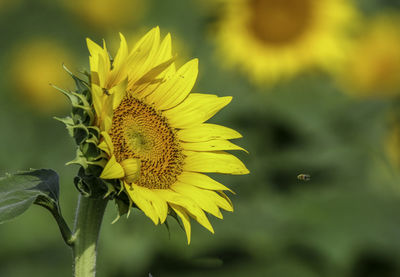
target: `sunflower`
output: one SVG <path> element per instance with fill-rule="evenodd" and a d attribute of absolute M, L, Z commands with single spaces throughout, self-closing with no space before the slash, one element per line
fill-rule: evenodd
<path fill-rule="evenodd" d="M 63 0 L 63 5 L 83 22 L 89 26 L 101 30 L 119 28 L 128 24 L 131 24 L 137 21 L 143 15 L 146 8 L 146 1 L 138 0 L 77 0 L 75 1 Z"/>
<path fill-rule="evenodd" d="M 51 113 L 67 108 L 67 103 L 61 95 L 54 93 L 54 89 L 48 84 L 52 82 L 60 86 L 66 87 L 74 85 L 61 69 L 56 71 L 52 68 L 58 68 L 60 64 L 65 63 L 70 64 L 75 61 L 72 53 L 60 43 L 51 39 L 45 38 L 38 38 L 25 43 L 21 46 L 15 48 L 11 56 L 10 69 L 10 79 L 11 83 L 18 93 L 22 100 L 24 99 L 23 103 L 29 105 L 37 111 L 44 114 Z"/>
<path fill-rule="evenodd" d="M 87 43 L 90 54 L 90 87 L 95 116 L 93 122 L 100 134 L 98 146 L 107 158 L 100 175 L 102 180 L 120 180 L 122 184 L 121 192 L 127 195 L 131 204 L 138 208 L 156 224 L 165 222 L 167 215 L 173 213 L 181 219 L 186 233 L 189 244 L 191 231 L 190 218 L 193 218 L 210 231 L 214 231 L 205 212 L 222 219 L 221 209 L 233 212 L 233 205 L 225 193 L 231 190 L 203 173 L 248 174 L 248 170 L 240 160 L 224 150 L 245 150 L 228 140 L 242 137 L 239 133 L 229 128 L 205 122 L 230 102 L 232 98 L 207 94 L 191 93 L 198 74 L 198 59 L 193 59 L 176 70 L 174 61 L 175 57 L 171 53 L 171 38 L 170 33 L 161 41 L 158 26 L 149 32 L 129 51 L 124 35 L 120 35 L 120 46 L 114 59 L 110 59 L 105 43 L 102 48 L 88 38 Z"/>
<path fill-rule="evenodd" d="M 400 32 L 399 28 L 400 24 L 400 15 L 390 14 L 386 14 L 378 16 L 366 24 L 361 36 L 359 37 L 349 53 L 346 65 L 340 73 L 339 79 L 345 91 L 355 95 L 366 97 L 373 97 L 392 96 L 400 93 Z"/>
<path fill-rule="evenodd" d="M 233 0 L 224 2 L 222 14 L 219 21 L 216 25 L 216 32 L 215 36 L 219 51 L 219 55 L 225 57 L 228 67 L 239 67 L 251 77 L 256 83 L 273 83 L 282 78 L 290 77 L 310 66 L 320 66 L 329 70 L 334 70 L 341 59 L 343 47 L 346 47 L 349 38 L 347 30 L 355 22 L 356 14 L 351 1 L 341 0 Z"/>

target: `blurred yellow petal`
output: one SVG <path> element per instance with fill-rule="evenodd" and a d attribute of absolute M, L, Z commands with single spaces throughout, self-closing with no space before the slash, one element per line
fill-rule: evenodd
<path fill-rule="evenodd" d="M 10 87 L 10 91 L 13 91 L 14 96 L 19 97 L 21 105 L 26 105 L 34 111 L 43 114 L 49 114 L 53 115 L 68 109 L 68 102 L 65 97 L 54 89 L 54 85 L 67 91 L 73 88 L 74 82 L 66 72 L 62 68 L 62 64 L 65 64 L 72 69 L 76 67 L 70 65 L 74 63 L 75 57 L 69 48 L 54 38 L 34 37 L 22 43 L 17 44 L 14 49 L 7 50 L 7 65 L 4 66 L 3 75 Z"/>
<path fill-rule="evenodd" d="M 218 21 L 214 26 L 213 38 L 217 46 L 218 56 L 222 61 L 221 65 L 228 69 L 239 70 L 249 77 L 250 81 L 257 85 L 263 86 L 290 78 L 310 68 L 318 67 L 330 72 L 334 72 L 342 65 L 347 48 L 353 39 L 352 33 L 361 23 L 359 12 L 353 1 L 341 0 L 325 0 L 289 1 L 265 0 L 249 1 L 234 0 L 230 1 L 222 1 Z"/>

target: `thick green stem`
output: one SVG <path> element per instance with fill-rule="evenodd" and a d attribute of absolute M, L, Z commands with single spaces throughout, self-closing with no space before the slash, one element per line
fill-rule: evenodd
<path fill-rule="evenodd" d="M 108 200 L 101 199 L 87 198 L 80 195 L 79 198 L 75 220 L 73 248 L 74 268 L 74 277 L 94 277 L 96 272 L 96 264 L 97 244 L 103 217 Z"/>

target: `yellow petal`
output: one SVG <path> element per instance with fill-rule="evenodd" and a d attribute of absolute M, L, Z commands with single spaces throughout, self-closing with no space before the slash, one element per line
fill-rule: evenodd
<path fill-rule="evenodd" d="M 114 150 L 114 148 L 110 135 L 106 132 L 101 132 L 101 134 L 104 139 L 104 140 L 108 147 L 111 151 L 112 154 Z"/>
<path fill-rule="evenodd" d="M 147 189 L 148 197 L 148 198 L 152 204 L 159 218 L 161 224 L 164 223 L 167 217 L 168 213 L 168 207 L 167 202 L 163 199 L 153 190 Z"/>
<path fill-rule="evenodd" d="M 211 190 L 215 190 L 222 191 L 227 190 L 231 192 L 233 192 L 233 191 L 206 175 L 200 173 L 194 172 L 190 172 L 184 171 L 178 176 L 178 180 L 181 182 L 201 188 Z"/>
<path fill-rule="evenodd" d="M 181 103 L 185 99 L 192 89 L 196 81 L 198 73 L 198 59 L 193 59 L 181 67 L 169 80 L 157 87 L 155 91 L 147 97 L 148 101 L 155 104 L 158 109 L 163 110 L 172 108 Z"/>
<path fill-rule="evenodd" d="M 203 226 L 211 232 L 214 233 L 214 231 L 208 219 L 201 208 L 191 199 L 190 199 L 171 190 L 165 189 L 161 190 L 157 190 L 157 192 L 160 196 L 163 199 L 169 203 L 175 204 L 184 207 L 186 210 L 190 215 L 192 217 L 197 221 Z"/>
<path fill-rule="evenodd" d="M 102 142 L 98 145 L 99 148 L 105 152 L 111 157 L 114 151 L 114 147 L 110 136 L 107 132 L 102 131 L 104 132 L 101 132 L 101 135 L 103 138 Z"/>
<path fill-rule="evenodd" d="M 97 44 L 88 38 L 87 39 L 87 44 L 90 54 L 90 59 L 89 57 L 91 73 L 96 72 L 97 72 L 99 81 L 99 83 L 91 81 L 93 82 L 91 83 L 97 83 L 102 88 L 104 87 L 106 80 L 108 74 L 110 69 L 110 61 L 106 47 L 105 43 L 103 40 L 104 48 L 105 49 L 102 48 Z"/>
<path fill-rule="evenodd" d="M 105 179 L 119 179 L 123 177 L 125 175 L 123 167 L 117 162 L 115 157 L 113 154 L 105 166 L 100 176 L 100 178 Z"/>
<path fill-rule="evenodd" d="M 159 52 L 157 54 L 157 58 L 155 62 L 155 64 L 160 64 L 172 58 L 172 51 L 171 53 L 172 48 L 171 41 L 171 36 L 169 32 L 165 37 L 161 43 L 159 48 Z"/>
<path fill-rule="evenodd" d="M 180 183 L 178 187 L 178 185 L 174 185 L 174 189 L 177 188 L 178 190 L 181 189 L 186 189 L 187 193 L 191 193 L 193 199 L 197 199 L 200 201 L 208 202 L 212 202 L 215 205 L 227 211 L 233 211 L 233 207 L 232 203 L 228 197 L 227 197 L 224 193 L 225 197 L 223 197 L 219 194 L 220 192 L 216 193 L 216 192 L 204 189 L 198 188 L 198 187 L 183 183 Z M 198 203 L 203 209 L 207 211 L 208 210 L 204 209 L 200 203 Z M 203 203 L 204 206 L 207 203 Z"/>
<path fill-rule="evenodd" d="M 105 142 L 106 141 L 102 141 L 97 147 L 106 153 L 108 153 L 106 154 L 110 156 L 112 155 L 109 148 Z"/>
<path fill-rule="evenodd" d="M 108 69 L 106 66 L 106 62 L 100 54 L 99 53 L 98 60 L 98 72 L 97 70 L 99 80 L 99 84 L 102 89 L 103 87 L 104 89 L 105 85 L 108 75 Z"/>
<path fill-rule="evenodd" d="M 100 117 L 101 120 L 100 125 L 100 130 L 103 131 L 107 132 L 111 129 L 112 125 L 113 109 L 113 98 L 114 97 L 105 95 L 103 99 L 104 99 L 104 101 L 102 113 Z"/>
<path fill-rule="evenodd" d="M 154 190 L 143 187 L 138 186 L 134 184 L 133 185 L 134 187 L 141 197 L 147 200 L 153 207 L 155 213 L 161 224 L 165 221 L 168 214 L 168 206 L 166 201 L 159 196 L 156 192 L 158 190 Z"/>
<path fill-rule="evenodd" d="M 201 225 L 214 234 L 214 230 L 212 226 L 204 212 L 201 208 L 200 208 L 193 211 L 187 211 L 189 212 L 191 217 L 192 217 Z"/>
<path fill-rule="evenodd" d="M 134 184 L 128 184 L 124 182 L 125 188 L 131 200 L 135 203 L 137 207 L 143 211 L 147 217 L 148 217 L 153 221 L 156 226 L 159 222 L 159 218 L 153 206 L 149 200 L 147 198 L 143 188 Z"/>
<path fill-rule="evenodd" d="M 171 188 L 175 191 L 182 195 L 191 199 L 202 209 L 207 212 L 221 219 L 222 219 L 222 215 L 218 207 L 214 201 L 210 194 L 207 193 L 208 191 L 198 188 L 194 186 L 183 183 L 177 182 Z M 221 196 L 220 198 L 224 200 Z"/>
<path fill-rule="evenodd" d="M 98 70 L 98 56 L 102 54 L 103 50 L 98 44 L 94 43 L 91 39 L 87 38 L 86 39 L 87 45 L 90 55 L 92 59 L 90 61 L 90 70 L 93 71 L 97 72 Z"/>
<path fill-rule="evenodd" d="M 121 161 L 120 163 L 124 170 L 125 174 L 125 179 L 127 183 L 133 183 L 138 180 L 139 176 L 140 178 L 140 173 L 141 163 L 139 159 L 132 158 Z"/>
<path fill-rule="evenodd" d="M 214 115 L 231 101 L 232 97 L 218 97 L 215 95 L 205 94 L 191 93 L 182 103 L 175 107 L 171 109 L 164 112 L 164 115 L 169 119 L 169 123 L 175 128 L 179 128 L 180 129 L 193 127 L 204 122 L 210 118 Z"/>
<path fill-rule="evenodd" d="M 129 78 L 128 88 L 132 88 L 136 81 L 142 77 L 152 66 L 152 62 L 154 62 L 154 57 L 158 51 L 159 45 L 160 36 L 160 32 L 158 26 L 147 33 L 135 46 L 129 55 L 127 64 L 128 68 L 128 80 Z"/>
<path fill-rule="evenodd" d="M 178 205 L 172 204 L 170 204 L 171 207 L 181 219 L 184 227 L 187 238 L 188 244 L 190 244 L 191 238 L 191 230 L 190 219 L 185 210 L 186 209 L 184 209 Z"/>
<path fill-rule="evenodd" d="M 119 33 L 120 39 L 120 46 L 117 53 L 113 63 L 114 68 L 118 69 L 119 68 L 120 68 L 126 59 L 128 55 L 128 46 L 125 38 L 122 33 Z"/>
<path fill-rule="evenodd" d="M 211 173 L 211 172 L 220 173 L 233 174 L 237 175 L 248 174 L 249 172 L 245 165 L 237 158 L 231 154 L 222 151 L 210 152 L 203 152 L 187 151 L 183 151 L 186 156 L 185 161 L 183 168 L 186 171 L 202 172 L 206 172 Z"/>
<path fill-rule="evenodd" d="M 210 151 L 229 150 L 241 150 L 247 152 L 246 150 L 241 147 L 238 146 L 227 140 L 209 140 L 211 141 L 201 142 L 182 142 L 181 144 L 183 149 L 187 150 L 198 151 Z"/>
<path fill-rule="evenodd" d="M 119 32 L 120 38 L 121 40 L 119 49 L 113 62 L 113 68 L 110 73 L 110 75 L 107 81 L 106 88 L 110 88 L 118 84 L 124 79 L 126 78 L 127 72 L 127 67 L 126 63 L 128 54 L 128 48 L 126 40 L 124 36 L 120 33 Z"/>
<path fill-rule="evenodd" d="M 101 117 L 101 114 L 103 110 L 103 92 L 101 88 L 97 85 L 96 84 L 92 84 L 91 92 L 93 103 L 95 109 L 96 115 L 97 113 L 98 118 Z"/>
<path fill-rule="evenodd" d="M 108 116 L 104 117 L 100 125 L 100 128 L 103 132 L 103 130 L 107 132 L 111 129 L 112 125 L 112 114 L 111 112 L 111 116 Z"/>
<path fill-rule="evenodd" d="M 218 191 L 218 194 L 226 200 L 229 204 L 229 205 L 232 209 L 233 212 L 233 206 L 232 202 L 228 196 L 222 191 Z"/>
<path fill-rule="evenodd" d="M 136 82 L 132 90 L 136 95 L 137 93 L 138 98 L 143 98 L 152 93 L 155 89 L 161 85 L 166 81 L 163 77 L 167 72 L 171 71 L 171 67 L 175 59 L 176 58 L 172 58 L 162 63 L 157 66 L 153 68 L 140 79 Z"/>
<path fill-rule="evenodd" d="M 127 79 L 124 80 L 117 85 L 110 89 L 110 93 L 112 96 L 112 108 L 113 110 L 117 108 L 120 104 L 123 99 L 126 95 L 127 85 Z"/>
<path fill-rule="evenodd" d="M 204 123 L 194 127 L 181 130 L 178 131 L 177 134 L 180 140 L 188 142 L 203 142 L 215 139 L 233 139 L 240 138 L 243 136 L 235 130 L 223 126 L 209 123 Z"/>
<path fill-rule="evenodd" d="M 163 40 L 159 48 L 159 52 L 157 54 L 155 58 L 154 66 L 142 77 L 136 82 L 131 90 L 138 94 L 138 97 L 143 98 L 151 93 L 161 84 L 170 78 L 175 72 L 175 67 L 173 63 L 177 57 L 173 57 L 171 53 L 171 37 L 169 33 Z"/>
<path fill-rule="evenodd" d="M 107 49 L 105 40 L 103 38 L 103 48 L 102 57 L 104 61 L 105 65 L 105 67 L 107 75 L 108 75 L 111 69 L 111 63 L 109 54 Z"/>

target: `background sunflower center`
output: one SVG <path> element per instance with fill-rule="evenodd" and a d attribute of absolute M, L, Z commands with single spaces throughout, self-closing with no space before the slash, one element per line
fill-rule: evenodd
<path fill-rule="evenodd" d="M 299 38 L 308 28 L 312 14 L 312 0 L 250 0 L 250 18 L 249 27 L 250 31 L 254 33 L 257 38 L 267 44 L 287 44 Z"/>
<path fill-rule="evenodd" d="M 162 189 L 169 188 L 176 180 L 178 175 L 182 172 L 183 160 L 184 156 L 180 147 L 174 131 L 168 124 L 165 118 L 161 115 L 152 107 L 133 97 L 126 97 L 114 112 L 112 122 L 111 137 L 114 147 L 114 153 L 118 162 L 131 158 L 135 158 L 140 159 L 141 165 L 140 176 L 136 184 L 140 186 L 155 189 Z"/>

